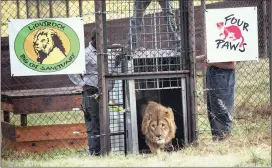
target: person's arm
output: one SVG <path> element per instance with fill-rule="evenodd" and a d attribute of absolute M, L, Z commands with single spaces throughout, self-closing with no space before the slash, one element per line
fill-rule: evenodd
<path fill-rule="evenodd" d="M 195 59 L 196 62 L 202 62 L 206 59 L 206 55 L 199 55 L 201 56 L 196 56 Z"/>
<path fill-rule="evenodd" d="M 234 61 L 230 62 L 225 62 L 211 63 L 206 63 L 207 68 L 209 66 L 215 66 L 222 69 L 235 69 L 236 67 L 236 62 Z"/>
<path fill-rule="evenodd" d="M 85 84 L 84 80 L 81 78 L 86 74 L 68 74 L 68 76 L 70 79 L 75 85 L 83 87 Z M 93 57 L 91 51 L 90 51 L 87 49 L 85 49 L 85 64 L 86 66 L 89 62 L 93 62 Z"/>
<path fill-rule="evenodd" d="M 204 62 L 205 66 L 207 67 L 211 66 L 215 66 L 219 68 L 226 69 L 235 69 L 236 65 L 236 62 L 235 61 L 229 62 L 223 62 L 211 63 L 207 63 L 206 60 L 207 59 L 206 55 L 199 55 L 201 56 L 196 56 L 195 58 L 196 62 Z"/>

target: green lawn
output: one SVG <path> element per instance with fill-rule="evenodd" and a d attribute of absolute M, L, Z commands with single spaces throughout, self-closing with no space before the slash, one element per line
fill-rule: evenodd
<path fill-rule="evenodd" d="M 156 167 L 154 166 L 165 167 L 175 166 L 182 167 L 202 167 L 209 166 L 224 167 L 228 166 L 237 167 L 258 167 L 262 166 L 267 167 L 271 167 L 271 129 L 269 125 L 265 127 L 259 128 L 259 124 L 248 121 L 248 125 L 242 124 L 236 124 L 234 129 L 236 132 L 231 138 L 221 143 L 211 142 L 209 138 L 200 134 L 199 147 L 189 146 L 177 152 L 169 153 L 165 153 L 160 156 L 130 154 L 126 157 L 122 154 L 112 153 L 108 156 L 102 157 L 88 157 L 85 152 L 73 150 L 58 150 L 38 155 L 36 154 L 29 154 L 25 153 L 19 154 L 12 151 L 10 153 L 6 152 L 2 160 L 2 166 L 5 167 L 81 167 L 130 167 L 134 166 L 145 167 Z M 267 122 L 267 120 L 259 118 L 259 122 Z"/>

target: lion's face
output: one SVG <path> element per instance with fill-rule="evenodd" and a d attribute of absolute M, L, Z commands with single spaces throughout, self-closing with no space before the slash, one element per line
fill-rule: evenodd
<path fill-rule="evenodd" d="M 51 32 L 49 30 L 45 32 L 37 32 L 37 36 L 35 36 L 34 41 L 34 48 L 37 54 L 38 53 L 41 51 L 46 54 L 49 54 L 49 51 L 50 53 L 54 45 L 54 43 L 51 36 Z"/>
<path fill-rule="evenodd" d="M 148 104 L 144 111 L 142 125 L 142 131 L 143 133 L 150 142 L 160 145 L 168 143 L 175 137 L 176 129 L 176 127 L 174 119 L 174 115 L 172 109 L 168 107 L 162 106 L 162 105 L 152 101 L 148 103 Z"/>
<path fill-rule="evenodd" d="M 167 137 L 170 131 L 169 125 L 167 121 L 163 119 L 162 120 L 156 121 L 154 120 L 150 122 L 149 127 L 149 136 L 152 142 L 154 142 L 158 144 L 165 144 L 166 142 Z"/>

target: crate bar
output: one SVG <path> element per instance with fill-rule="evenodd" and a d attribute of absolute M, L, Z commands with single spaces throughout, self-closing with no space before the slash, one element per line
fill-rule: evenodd
<path fill-rule="evenodd" d="M 187 0 L 179 0 L 179 4 L 180 16 L 180 23 L 182 23 L 182 25 L 180 27 L 180 35 L 181 39 L 188 39 L 188 30 L 186 30 L 188 25 L 188 21 L 186 15 L 186 4 Z M 181 49 L 182 53 L 181 57 L 182 57 L 181 65 L 182 69 L 188 69 L 188 65 L 184 64 L 187 62 L 186 59 L 187 58 L 188 58 L 187 52 L 188 48 L 187 42 L 189 41 L 187 40 L 181 40 Z"/>
<path fill-rule="evenodd" d="M 130 119 L 128 119 L 130 122 L 130 135 L 129 139 L 130 143 L 130 151 L 134 153 L 139 153 L 138 133 L 137 120 L 137 110 L 136 103 L 130 103 Z M 128 88 L 129 102 L 136 102 L 136 92 L 134 79 L 131 79 L 127 81 L 128 83 Z"/>
<path fill-rule="evenodd" d="M 183 77 L 189 74 L 190 73 L 189 70 L 180 70 L 182 71 L 164 72 L 166 71 L 156 72 L 146 72 L 140 73 L 122 74 L 111 74 L 105 75 L 106 78 L 111 79 L 118 79 L 122 80 L 131 79 L 131 80 L 136 79 L 151 79 L 164 78 L 168 78 Z"/>
<path fill-rule="evenodd" d="M 127 117 L 126 112 L 123 114 L 123 119 L 124 123 L 123 121 L 124 127 L 124 151 L 126 157 L 127 155 L 127 127 L 126 123 L 127 125 L 127 119 L 126 121 Z M 126 81 L 124 80 L 122 80 L 122 90 L 123 104 L 123 108 L 126 109 Z M 124 69 L 123 70 L 124 72 Z"/>
<path fill-rule="evenodd" d="M 184 136 L 184 142 L 187 146 L 188 140 L 188 116 L 187 107 L 188 109 L 187 102 L 187 98 L 185 97 L 188 97 L 187 94 L 186 82 L 186 78 L 181 78 L 181 90 L 182 100 L 183 116 L 183 120 Z"/>
<path fill-rule="evenodd" d="M 99 108 L 100 130 L 100 134 L 104 136 L 100 136 L 101 155 L 108 155 L 110 151 L 111 147 L 110 146 L 110 139 L 109 118 L 108 99 L 108 80 L 105 79 L 105 74 L 109 73 L 108 72 L 108 67 L 106 66 L 108 62 L 107 56 L 105 53 L 107 52 L 107 48 L 106 21 L 106 9 L 105 0 L 97 0 L 99 1 L 95 1 L 95 20 L 96 34 L 97 53 L 98 73 L 98 89 L 100 94 L 102 94 L 99 98 Z"/>

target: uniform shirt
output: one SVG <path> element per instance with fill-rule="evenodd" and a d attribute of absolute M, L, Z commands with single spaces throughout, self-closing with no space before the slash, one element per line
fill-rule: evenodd
<path fill-rule="evenodd" d="M 80 86 L 88 85 L 91 86 L 98 88 L 98 72 L 97 57 L 96 50 L 92 45 L 90 42 L 89 45 L 85 50 L 85 58 L 86 70 L 86 74 L 70 74 L 68 75 L 70 79 L 75 85 Z M 110 79 L 108 88 L 110 92 L 114 86 L 114 80 L 111 80 Z M 116 67 L 111 67 L 109 64 L 109 72 L 113 73 L 118 71 Z"/>

